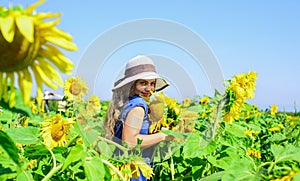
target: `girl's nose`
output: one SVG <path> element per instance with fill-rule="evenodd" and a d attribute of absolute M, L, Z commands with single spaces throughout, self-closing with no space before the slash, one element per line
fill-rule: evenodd
<path fill-rule="evenodd" d="M 146 85 L 146 90 L 149 91 L 151 90 L 151 85 L 149 84 Z"/>

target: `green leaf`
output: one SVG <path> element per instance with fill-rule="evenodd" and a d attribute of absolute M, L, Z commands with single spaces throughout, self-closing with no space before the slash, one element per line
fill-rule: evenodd
<path fill-rule="evenodd" d="M 40 132 L 38 128 L 30 126 L 26 127 L 24 127 L 12 128 L 8 130 L 7 129 L 7 134 L 16 142 L 22 144 L 36 144 L 40 142 L 40 140 L 38 138 L 39 132 Z"/>
<path fill-rule="evenodd" d="M 246 137 L 246 136 L 245 132 L 246 128 L 236 124 L 226 124 L 226 128 L 225 126 L 226 133 L 227 132 L 237 137 Z"/>
<path fill-rule="evenodd" d="M 228 168 L 233 160 L 239 160 L 239 158 L 240 158 L 235 149 L 229 147 L 225 149 L 220 153 L 214 156 L 209 156 L 207 157 L 208 161 L 214 165 L 216 167 L 221 168 L 225 170 Z"/>
<path fill-rule="evenodd" d="M 253 166 L 254 164 L 251 160 L 246 157 L 239 159 L 232 159 L 231 162 L 230 166 L 226 169 L 224 174 L 222 178 L 222 180 L 227 181 L 231 181 L 233 180 L 238 181 L 242 181 L 246 180 L 249 181 L 253 181 L 260 180 L 256 174 L 256 173 Z"/>
<path fill-rule="evenodd" d="M 49 155 L 50 153 L 48 149 L 47 149 L 45 145 L 36 145 L 32 146 L 26 146 L 24 149 L 24 156 L 29 158 L 33 158 L 31 159 L 45 155 Z"/>
<path fill-rule="evenodd" d="M 19 162 L 18 148 L 16 147 L 14 142 L 12 140 L 6 133 L 1 130 L 0 131 L 0 144 L 2 147 L 7 153 L 14 162 L 18 165 L 20 165 Z"/>
<path fill-rule="evenodd" d="M 300 173 L 296 173 L 298 174 L 292 176 L 293 180 L 296 181 L 300 181 Z"/>
<path fill-rule="evenodd" d="M 0 164 L 0 175 L 8 174 L 13 173 L 15 173 L 10 169 L 12 168 L 6 168 L 1 165 L 3 164 Z"/>
<path fill-rule="evenodd" d="M 13 120 L 16 114 L 12 112 L 7 109 L 4 109 L 2 113 L 1 111 L 0 118 L 0 120 L 7 122 Z"/>
<path fill-rule="evenodd" d="M 216 172 L 206 177 L 202 178 L 201 177 L 201 181 L 212 181 L 221 180 L 224 174 L 224 171 L 219 171 L 221 172 Z"/>
<path fill-rule="evenodd" d="M 105 169 L 103 163 L 100 158 L 96 157 L 92 157 L 92 159 L 90 160 L 85 161 L 83 167 L 84 165 L 84 170 L 86 174 L 87 178 L 87 180 L 103 180 L 103 179 L 105 175 Z"/>
<path fill-rule="evenodd" d="M 114 153 L 115 146 L 114 145 L 110 145 L 103 141 L 99 141 L 97 145 L 99 150 L 100 150 L 101 154 L 102 157 L 103 155 L 103 158 L 107 159 L 112 158 L 112 156 Z"/>
<path fill-rule="evenodd" d="M 62 171 L 66 169 L 72 162 L 75 162 L 80 160 L 85 157 L 86 153 L 85 154 L 84 149 L 82 145 L 80 144 L 78 144 L 74 146 L 71 150 L 67 158 L 66 159 L 62 168 Z"/>
<path fill-rule="evenodd" d="M 184 134 L 177 132 L 176 132 L 172 130 L 162 130 L 159 132 L 165 133 L 165 134 L 173 136 L 182 140 L 186 138 L 185 137 Z"/>
<path fill-rule="evenodd" d="M 93 129 L 85 130 L 82 125 L 77 122 L 74 126 L 75 131 L 81 136 L 84 143 L 87 147 L 88 147 L 96 141 L 99 134 L 97 133 L 99 132 Z"/>
<path fill-rule="evenodd" d="M 199 106 L 197 105 L 195 106 L 191 106 L 187 108 L 188 111 L 192 111 L 197 112 L 199 111 Z"/>
<path fill-rule="evenodd" d="M 271 145 L 271 151 L 273 154 L 275 158 L 275 161 L 276 163 L 286 161 L 295 161 L 300 162 L 300 148 L 290 144 L 285 146 L 279 146 Z"/>
<path fill-rule="evenodd" d="M 275 134 L 268 138 L 270 142 L 278 142 L 282 141 L 286 139 L 285 135 L 284 135 L 280 133 L 275 133 Z"/>
<path fill-rule="evenodd" d="M 258 126 L 254 124 L 247 124 L 247 125 L 251 130 L 256 131 L 261 131 L 261 127 Z"/>
<path fill-rule="evenodd" d="M 30 171 L 23 171 L 19 174 L 18 175 L 16 181 L 30 181 L 34 180 L 32 175 Z"/>
<path fill-rule="evenodd" d="M 205 141 L 200 135 L 193 133 L 191 133 L 187 138 L 184 145 L 183 150 L 183 154 L 185 159 L 188 158 L 194 158 L 196 157 L 201 158 L 205 153 L 205 149 L 207 148 L 208 142 Z"/>

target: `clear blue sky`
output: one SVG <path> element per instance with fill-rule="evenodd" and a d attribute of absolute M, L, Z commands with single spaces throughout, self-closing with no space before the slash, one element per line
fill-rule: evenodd
<path fill-rule="evenodd" d="M 48 0 L 43 4 L 36 11 L 62 12 L 61 22 L 58 26 L 72 35 L 79 48 L 78 52 L 66 52 L 67 56 L 77 65 L 86 49 L 102 34 L 123 23 L 146 18 L 154 18 L 172 21 L 182 25 L 194 32 L 208 45 L 218 61 L 225 79 L 228 79 L 234 75 L 252 70 L 258 73 L 256 97 L 250 101 L 264 109 L 273 104 L 279 104 L 279 109 L 293 111 L 294 101 L 296 101 L 298 112 L 300 108 L 300 65 L 300 1 L 295 0 L 283 1 L 278 0 L 226 1 L 196 1 L 168 0 L 140 1 L 136 0 L 126 1 L 67 0 Z M 150 41 L 144 41 L 136 44 L 130 44 L 114 53 L 112 58 L 116 59 L 121 57 L 128 58 L 140 53 L 157 54 L 175 59 L 177 55 L 182 58 L 187 55 L 178 52 L 174 46 Z M 205 77 L 191 66 L 183 64 L 182 59 L 178 58 L 177 62 L 194 78 L 197 85 L 199 80 L 201 94 L 211 94 L 206 81 L 201 76 Z M 95 94 L 99 94 L 100 98 L 106 99 L 105 91 L 111 89 L 110 84 L 95 85 Z M 15 5 L 20 4 L 25 6 L 36 1 L 31 0 L 14 0 L 8 1 L 0 0 L 0 4 L 7 7 L 9 1 Z M 112 80 L 116 78 L 115 71 L 112 75 L 108 73 Z M 117 66 L 123 66 L 125 62 L 121 59 Z"/>

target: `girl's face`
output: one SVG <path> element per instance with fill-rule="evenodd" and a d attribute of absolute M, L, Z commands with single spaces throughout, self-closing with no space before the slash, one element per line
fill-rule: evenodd
<path fill-rule="evenodd" d="M 141 80 L 137 80 L 135 84 L 135 88 L 134 93 L 137 95 L 141 95 L 145 97 L 150 97 L 152 92 L 155 90 L 155 81 L 157 80 L 153 79 L 145 80 L 143 79 L 139 79 Z"/>

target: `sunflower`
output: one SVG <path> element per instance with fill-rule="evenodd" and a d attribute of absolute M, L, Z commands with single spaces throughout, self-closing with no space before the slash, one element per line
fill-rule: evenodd
<path fill-rule="evenodd" d="M 158 131 L 163 127 L 172 127 L 177 125 L 179 121 L 182 110 L 180 104 L 177 104 L 177 99 L 173 99 L 169 97 L 162 92 L 159 94 L 155 94 L 153 99 L 150 102 L 149 109 L 150 107 L 150 113 L 149 118 L 152 122 L 150 126 L 149 131 L 150 133 L 154 133 Z M 153 117 L 158 118 L 161 120 L 153 121 L 152 120 Z"/>
<path fill-rule="evenodd" d="M 254 95 L 256 83 L 255 81 L 257 77 L 257 73 L 253 71 L 251 71 L 246 74 L 244 73 L 236 75 L 229 81 L 230 83 L 231 84 L 226 87 L 226 94 L 229 100 L 227 104 L 226 112 L 224 118 L 226 122 L 231 124 L 234 120 L 239 119 L 241 111 L 241 108 L 243 108 L 245 103 L 247 99 L 252 98 L 254 98 Z"/>
<path fill-rule="evenodd" d="M 76 76 L 77 77 L 71 77 L 67 79 L 64 85 L 64 93 L 66 97 L 70 100 L 77 101 L 83 101 L 82 97 L 86 95 L 88 91 L 88 87 L 86 82 L 83 81 L 80 77 Z"/>
<path fill-rule="evenodd" d="M 183 102 L 183 106 L 186 107 L 190 106 L 191 102 L 191 99 L 187 97 L 185 98 L 184 98 Z"/>
<path fill-rule="evenodd" d="M 92 118 L 99 113 L 100 113 L 101 106 L 100 101 L 98 97 L 99 96 L 93 95 L 88 99 L 87 103 L 86 108 L 85 114 L 86 112 L 87 117 Z"/>
<path fill-rule="evenodd" d="M 271 115 L 275 115 L 277 113 L 278 109 L 278 105 L 274 104 L 275 105 L 272 105 L 270 109 L 270 113 Z"/>
<path fill-rule="evenodd" d="M 37 87 L 37 97 L 43 97 L 43 84 L 45 84 L 52 89 L 56 89 L 60 86 L 63 86 L 63 81 L 60 75 L 56 70 L 57 67 L 62 73 L 70 74 L 72 69 L 74 68 L 74 64 L 58 49 L 60 48 L 71 51 L 77 50 L 76 44 L 72 43 L 72 36 L 62 30 L 55 27 L 60 21 L 61 14 L 57 13 L 33 13 L 37 6 L 45 2 L 45 0 L 41 0 L 25 8 L 18 6 L 7 8 L 0 6 L 0 98 L 9 103 L 9 107 L 13 107 L 15 103 L 15 81 L 17 81 L 22 95 L 24 104 L 29 104 L 33 81 L 34 77 Z"/>
<path fill-rule="evenodd" d="M 204 97 L 200 99 L 200 104 L 205 105 L 207 105 L 209 103 L 210 99 L 211 98 L 205 97 Z"/>
<path fill-rule="evenodd" d="M 150 179 L 153 175 L 153 168 L 152 168 L 142 159 L 137 158 L 137 159 L 120 164 L 119 164 L 115 167 L 120 171 L 126 180 L 128 180 L 131 178 L 137 178 L 140 176 L 141 172 L 145 178 Z M 112 177 L 116 179 L 117 175 L 113 170 L 110 170 Z"/>
<path fill-rule="evenodd" d="M 57 146 L 63 146 L 68 142 L 68 138 L 67 135 L 69 131 L 70 125 L 74 124 L 74 120 L 71 118 L 64 118 L 59 114 L 58 114 L 54 116 L 53 115 L 51 119 L 45 120 L 41 123 L 42 125 L 42 129 L 41 127 L 42 132 L 42 136 L 44 140 L 44 144 L 49 148 L 53 148 Z"/>

